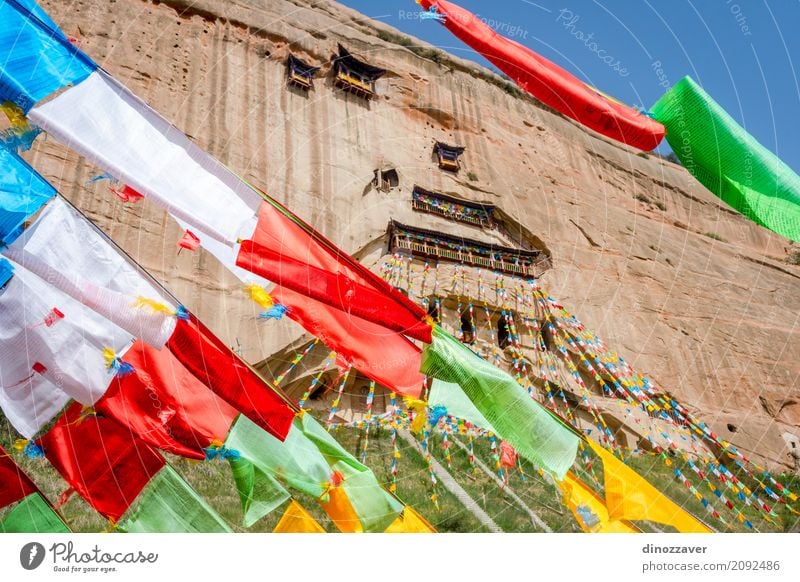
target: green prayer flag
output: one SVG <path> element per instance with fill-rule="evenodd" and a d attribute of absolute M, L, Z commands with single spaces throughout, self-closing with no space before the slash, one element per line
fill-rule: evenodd
<path fill-rule="evenodd" d="M 7 513 L 0 523 L 0 533 L 67 533 L 71 531 L 60 517 L 46 500 L 38 493 L 32 493 L 21 500 Z"/>
<path fill-rule="evenodd" d="M 342 473 L 345 478 L 342 485 L 365 533 L 383 533 L 397 518 L 403 510 L 403 504 L 381 486 L 370 470 L 358 471 L 350 464 L 340 460 L 332 468 Z"/>
<path fill-rule="evenodd" d="M 458 384 L 474 406 L 496 430 L 497 434 L 507 441 L 524 457 L 562 480 L 575 459 L 579 437 L 531 397 L 511 376 L 479 357 L 437 325 L 433 329 L 433 341 L 423 349 L 421 373 L 450 383 Z"/>
<path fill-rule="evenodd" d="M 330 466 L 335 463 L 341 462 L 358 471 L 369 471 L 369 469 L 343 448 L 341 444 L 333 438 L 329 432 L 310 414 L 304 414 L 301 420 L 303 433 L 309 441 L 313 443 L 317 449 L 326 459 Z"/>
<path fill-rule="evenodd" d="M 238 417 L 227 437 L 224 447 L 239 454 L 238 459 L 230 459 L 237 487 L 247 515 L 256 519 L 259 511 L 269 507 L 274 508 L 285 493 L 282 485 L 305 493 L 317 499 L 325 497 L 333 479 L 334 472 L 338 472 L 345 478 L 341 484 L 365 532 L 383 532 L 403 510 L 403 505 L 380 485 L 372 472 L 342 447 L 311 415 L 306 413 L 295 418 L 285 440 L 281 441 L 257 426 L 244 415 Z"/>
<path fill-rule="evenodd" d="M 136 533 L 228 533 L 232 531 L 225 522 L 183 479 L 170 465 L 167 465 L 152 478 L 142 491 L 119 525 L 121 531 Z"/>
<path fill-rule="evenodd" d="M 331 475 L 330 466 L 315 444 L 307 438 L 303 431 L 303 419 L 295 418 L 286 438 L 282 441 L 268 433 L 243 415 L 239 415 L 229 433 L 225 443 L 226 448 L 237 451 L 240 457 L 253 465 L 257 470 L 253 477 L 268 476 L 281 484 L 318 498 L 324 494 Z M 237 482 L 237 486 L 248 486 L 245 482 Z M 240 495 L 249 494 L 240 490 Z"/>
<path fill-rule="evenodd" d="M 241 500 L 244 513 L 243 525 L 248 528 L 291 498 L 289 492 L 272 477 L 246 458 L 241 457 L 237 459 L 229 459 L 237 489 Z"/>
<path fill-rule="evenodd" d="M 432 409 L 438 406 L 442 406 L 446 409 L 449 416 L 465 420 L 477 427 L 493 432 L 497 432 L 491 424 L 480 412 L 470 400 L 458 384 L 446 382 L 435 377 L 432 382 L 428 400 L 428 407 Z"/>
<path fill-rule="evenodd" d="M 692 79 L 686 76 L 655 103 L 651 110 L 653 117 L 667 128 L 666 139 L 684 167 L 712 192 L 749 219 L 795 242 L 800 242 L 800 177 L 778 157 L 763 146 L 743 128 Z"/>

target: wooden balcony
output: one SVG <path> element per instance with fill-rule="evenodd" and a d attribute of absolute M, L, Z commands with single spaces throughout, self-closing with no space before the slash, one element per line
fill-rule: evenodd
<path fill-rule="evenodd" d="M 375 96 L 374 89 L 374 82 L 370 81 L 365 81 L 354 76 L 341 69 L 337 73 L 335 79 L 335 86 L 339 88 L 357 95 L 366 99 L 370 99 Z"/>
<path fill-rule="evenodd" d="M 486 212 L 486 218 L 475 217 L 465 213 L 449 212 L 440 207 L 422 200 L 416 199 L 412 199 L 412 209 L 422 212 L 436 214 L 445 218 L 474 225 L 483 228 L 491 228 L 495 225 Z"/>
<path fill-rule="evenodd" d="M 410 251 L 412 255 L 447 260 L 494 271 L 498 271 L 525 277 L 537 277 L 546 269 L 547 259 L 530 264 L 499 260 L 479 255 L 457 251 L 443 247 L 407 239 L 401 236 L 395 236 L 393 248 Z"/>
<path fill-rule="evenodd" d="M 312 87 L 312 83 L 311 79 L 304 76 L 294 71 L 290 71 L 287 80 L 288 84 L 295 86 L 305 91 L 309 91 Z"/>

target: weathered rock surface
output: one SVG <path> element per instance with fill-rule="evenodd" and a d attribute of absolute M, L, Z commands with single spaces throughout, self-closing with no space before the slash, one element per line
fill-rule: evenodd
<path fill-rule="evenodd" d="M 125 84 L 237 173 L 269 191 L 343 248 L 375 261 L 384 252 L 386 224 L 392 218 L 430 228 L 433 220 L 409 216 L 412 184 L 495 204 L 548 245 L 554 263 L 541 282 L 558 299 L 638 369 L 650 375 L 728 439 L 774 466 L 790 464 L 786 439 L 800 437 L 800 267 L 788 264 L 791 243 L 749 222 L 716 199 L 679 166 L 608 141 L 533 103 L 504 91 L 501 81 L 477 66 L 454 57 L 425 59 L 403 46 L 383 40 L 396 32 L 330 0 L 190 0 L 41 0 L 44 7 L 80 46 Z M 256 322 L 257 306 L 250 303 L 236 281 L 206 253 L 177 255 L 178 226 L 150 203 L 122 204 L 101 183 L 85 185 L 98 171 L 52 140 L 40 140 L 29 159 L 71 199 L 249 361 L 258 361 L 300 335 L 294 324 Z M 389 73 L 378 83 L 380 98 L 367 102 L 333 89 L 329 63 L 338 42 Z M 284 60 L 289 50 L 324 69 L 308 96 L 285 88 Z M 465 145 L 464 170 L 456 176 L 440 171 L 431 158 L 434 139 Z M 401 187 L 384 194 L 369 186 L 375 167 L 397 167 Z"/>

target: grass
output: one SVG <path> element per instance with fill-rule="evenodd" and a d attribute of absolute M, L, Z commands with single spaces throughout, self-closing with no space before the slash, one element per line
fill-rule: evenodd
<path fill-rule="evenodd" d="M 726 532 L 748 531 L 681 458 L 671 457 L 668 466 L 664 458 L 652 454 L 630 455 L 624 459 L 630 466 L 671 499 L 718 530 Z M 398 437 L 399 458 L 396 495 L 405 503 L 412 506 L 441 532 L 487 532 L 486 528 L 450 493 L 440 484 L 436 489 L 439 505 L 438 511 L 431 500 L 432 486 L 427 466 L 419 451 Z M 451 443 L 449 469 L 441 435 L 430 437 L 430 452 L 481 507 L 505 532 L 528 532 L 541 531 L 507 493 L 484 471 L 470 464 L 467 452 Z M 242 515 L 240 503 L 227 462 L 196 462 L 169 456 L 168 460 L 184 478 L 236 531 L 271 532 L 286 507 L 281 507 L 246 530 L 241 525 Z M 510 472 L 508 486 L 555 532 L 580 532 L 572 513 L 562 505 L 556 488 L 523 459 L 520 470 Z M 45 459 L 27 459 L 12 449 L 13 433 L 0 418 L 0 442 L 52 501 L 58 500 L 67 485 Z M 368 440 L 366 462 L 381 483 L 388 487 L 391 482 L 390 466 L 393 452 L 390 432 L 373 427 Z M 108 530 L 110 525 L 75 494 L 60 509 L 73 531 L 94 532 Z M 763 515 L 738 500 L 735 504 L 758 531 L 797 531 L 800 526 L 797 516 L 783 506 L 775 504 L 783 522 L 771 524 L 762 519 Z M 364 441 L 364 429 L 341 428 L 334 433 L 335 438 L 349 451 L 360 460 Z M 695 497 L 674 475 L 675 467 L 679 469 L 716 508 L 728 524 L 712 517 Z M 294 497 L 313 515 L 326 531 L 336 531 L 335 527 L 313 499 L 293 490 Z M 603 471 L 601 463 L 594 463 L 591 475 L 581 463 L 576 463 L 574 471 L 602 496 Z M 475 456 L 492 470 L 493 460 L 488 439 L 476 439 L 473 444 Z M 800 477 L 782 474 L 777 480 L 796 493 L 800 487 Z M 740 471 L 736 475 L 764 500 L 768 497 Z M 669 526 L 637 522 L 644 531 L 669 531 Z M 730 497 L 735 497 L 712 477 L 710 482 Z M 451 434 L 450 438 L 467 444 L 467 436 Z M 1 519 L 8 509 L 0 510 Z"/>
<path fill-rule="evenodd" d="M 467 177 L 469 181 L 474 181 L 472 182 L 478 181 L 478 177 L 476 173 L 470 171 L 470 172 L 467 173 Z"/>
<path fill-rule="evenodd" d="M 440 531 L 465 533 L 470 532 L 484 532 L 488 531 L 459 501 L 442 486 L 438 486 L 436 490 L 440 510 L 437 510 L 430 498 L 432 491 L 431 479 L 425 461 L 416 449 L 399 437 L 397 442 L 401 457 L 398 461 L 397 487 L 396 496 L 416 510 Z M 366 465 L 372 470 L 379 482 L 387 486 L 391 483 L 390 466 L 393 452 L 390 432 L 380 429 L 372 429 L 370 433 L 367 450 Z M 350 452 L 360 460 L 363 448 L 363 430 L 341 428 L 334 433 L 334 437 Z"/>
<path fill-rule="evenodd" d="M 800 265 L 800 252 L 794 252 L 787 258 L 787 262 L 790 264 L 795 265 Z"/>
<path fill-rule="evenodd" d="M 722 242 L 728 242 L 724 238 L 717 234 L 713 232 L 705 232 L 704 235 L 705 236 L 714 240 L 716 240 Z"/>
<path fill-rule="evenodd" d="M 518 506 L 511 496 L 498 486 L 497 482 L 482 469 L 470 464 L 468 452 L 454 445 L 449 446 L 451 462 L 447 467 L 446 453 L 442 446 L 442 436 L 434 435 L 431 439 L 431 452 L 456 480 L 497 524 L 505 532 L 542 532 L 541 528 L 533 523 L 529 515 Z M 570 512 L 561 503 L 556 489 L 529 464 L 523 460 L 522 471 L 510 471 L 508 487 L 555 532 L 579 532 L 580 528 Z M 488 439 L 475 439 L 472 444 L 475 458 L 481 461 L 491 470 L 494 464 Z M 450 436 L 451 440 L 456 439 L 467 445 L 467 436 Z"/>

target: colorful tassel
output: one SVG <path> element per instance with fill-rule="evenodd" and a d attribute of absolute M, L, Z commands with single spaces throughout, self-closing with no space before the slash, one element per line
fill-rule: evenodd
<path fill-rule="evenodd" d="M 114 177 L 107 173 L 103 173 L 94 176 L 86 181 L 84 185 L 88 185 L 92 184 L 96 182 L 105 180 L 114 181 Z"/>
<path fill-rule="evenodd" d="M 22 452 L 24 456 L 33 459 L 43 458 L 45 455 L 43 449 L 32 440 L 24 439 L 18 439 L 13 443 L 13 448 L 18 451 Z"/>
<path fill-rule="evenodd" d="M 44 325 L 47 327 L 52 327 L 56 323 L 65 317 L 63 313 L 59 309 L 54 307 L 44 318 Z"/>
<path fill-rule="evenodd" d="M 285 314 L 289 312 L 289 308 L 281 304 L 275 304 L 270 308 L 263 312 L 259 314 L 259 319 L 273 319 L 280 320 Z"/>
<path fill-rule="evenodd" d="M 0 133 L 0 143 L 10 150 L 15 151 L 28 151 L 36 137 L 41 133 L 41 129 L 31 125 L 20 107 L 9 101 L 0 104 L 0 108 L 9 120 L 11 127 Z"/>
<path fill-rule="evenodd" d="M 421 11 L 419 14 L 421 20 L 434 20 L 442 24 L 446 23 L 446 14 L 442 13 L 438 13 L 437 7 L 433 6 L 427 11 Z"/>
<path fill-rule="evenodd" d="M 127 185 L 125 185 L 120 188 L 109 188 L 109 190 L 125 203 L 135 203 L 144 198 L 144 195 Z"/>
<path fill-rule="evenodd" d="M 131 307 L 140 309 L 145 308 L 149 309 L 153 313 L 160 313 L 176 317 L 178 319 L 186 321 L 190 319 L 190 312 L 185 306 L 179 305 L 174 311 L 170 306 L 139 295 Z"/>
<path fill-rule="evenodd" d="M 119 357 L 115 353 L 112 349 L 108 348 L 103 350 L 103 356 L 106 362 L 107 368 L 115 373 L 119 377 L 123 377 L 135 372 L 135 368 L 130 364 L 125 362 Z"/>
<path fill-rule="evenodd" d="M 142 296 L 138 296 L 132 307 L 137 308 L 147 308 L 154 313 L 162 313 L 168 315 L 176 315 L 176 313 L 170 306 Z"/>
<path fill-rule="evenodd" d="M 197 250 L 200 244 L 200 240 L 195 234 L 188 230 L 186 230 L 181 238 L 178 242 L 177 245 L 181 250 L 185 249 L 193 252 Z"/>
<path fill-rule="evenodd" d="M 270 295 L 266 292 L 264 288 L 256 284 L 250 284 L 245 287 L 245 291 L 249 294 L 250 298 L 264 309 L 269 309 L 274 306 L 274 301 Z"/>
<path fill-rule="evenodd" d="M 218 440 L 213 440 L 210 445 L 210 446 L 204 449 L 205 455 L 205 460 L 209 461 L 217 459 L 221 461 L 228 460 L 234 461 L 240 459 L 241 455 L 239 451 L 234 449 L 230 449 L 224 446 L 222 442 Z"/>

